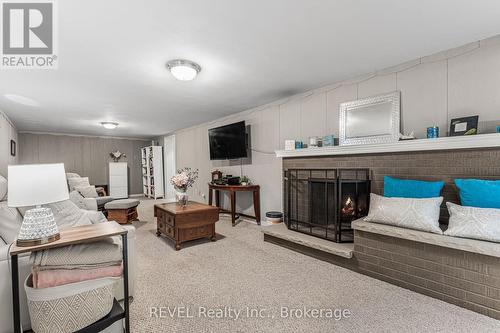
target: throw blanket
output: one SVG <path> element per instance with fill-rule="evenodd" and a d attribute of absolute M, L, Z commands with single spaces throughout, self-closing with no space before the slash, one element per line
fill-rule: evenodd
<path fill-rule="evenodd" d="M 109 277 L 121 277 L 123 268 L 121 262 L 117 262 L 112 265 L 104 265 L 100 267 L 94 267 L 82 269 L 63 269 L 53 268 L 49 266 L 42 267 L 36 266 L 32 268 L 33 280 L 33 284 L 34 288 L 47 288 L 100 278 Z"/>
<path fill-rule="evenodd" d="M 122 261 L 122 246 L 120 237 L 115 236 L 104 240 L 91 243 L 86 243 L 39 251 L 31 253 L 30 260 L 31 264 L 35 266 L 65 266 L 90 265 Z"/>

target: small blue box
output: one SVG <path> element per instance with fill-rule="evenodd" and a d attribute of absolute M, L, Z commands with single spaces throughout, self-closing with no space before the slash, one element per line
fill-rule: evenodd
<path fill-rule="evenodd" d="M 325 135 L 327 136 L 323 136 L 322 141 L 323 141 L 322 144 L 324 146 L 333 146 L 337 145 L 337 140 L 334 135 Z"/>
<path fill-rule="evenodd" d="M 500 126 L 497 126 L 496 128 L 496 132 L 499 133 L 500 133 Z"/>
<path fill-rule="evenodd" d="M 295 144 L 295 149 L 299 149 L 303 148 L 303 144 L 302 141 L 296 141 Z"/>

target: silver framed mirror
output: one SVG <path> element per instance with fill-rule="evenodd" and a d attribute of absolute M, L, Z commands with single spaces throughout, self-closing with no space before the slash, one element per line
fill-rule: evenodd
<path fill-rule="evenodd" d="M 340 119 L 340 126 L 339 145 L 355 145 L 385 143 L 395 142 L 399 140 L 400 126 L 400 91 L 370 97 L 349 102 L 341 103 L 339 107 Z"/>

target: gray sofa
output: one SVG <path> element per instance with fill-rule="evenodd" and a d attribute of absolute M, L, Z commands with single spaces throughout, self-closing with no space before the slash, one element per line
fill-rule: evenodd
<path fill-rule="evenodd" d="M 8 208 L 5 194 L 7 185 L 4 177 L 0 176 L 0 298 L 3 302 L 0 306 L 0 333 L 4 333 L 13 332 L 12 293 L 9 248 L 17 234 L 22 220 L 22 213 L 25 209 Z M 58 204 L 55 214 L 57 223 L 61 229 L 71 227 L 70 225 L 77 225 L 87 223 L 108 223 L 102 213 L 95 210 L 89 210 L 78 208 L 72 201 L 68 200 Z M 122 226 L 128 230 L 128 249 L 129 271 L 129 290 L 130 296 L 134 296 L 135 288 L 135 228 L 132 226 Z M 30 274 L 31 267 L 29 260 L 29 254 L 19 256 L 19 285 L 23 287 L 25 278 Z M 20 301 L 23 330 L 27 330 L 31 327 L 24 288 L 21 287 L 21 294 Z M 116 289 L 116 295 L 117 299 L 123 299 L 123 288 L 120 282 Z M 58 221 L 61 216 L 67 216 L 66 219 Z"/>

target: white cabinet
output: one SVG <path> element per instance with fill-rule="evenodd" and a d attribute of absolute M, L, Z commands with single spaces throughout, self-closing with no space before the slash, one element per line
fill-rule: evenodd
<path fill-rule="evenodd" d="M 143 194 L 147 197 L 156 199 L 159 198 L 164 198 L 163 162 L 163 153 L 162 146 L 149 146 L 141 149 L 141 153 L 142 163 L 141 163 L 143 182 Z"/>
<path fill-rule="evenodd" d="M 127 162 L 109 162 L 109 195 L 115 199 L 128 198 L 128 173 Z"/>

